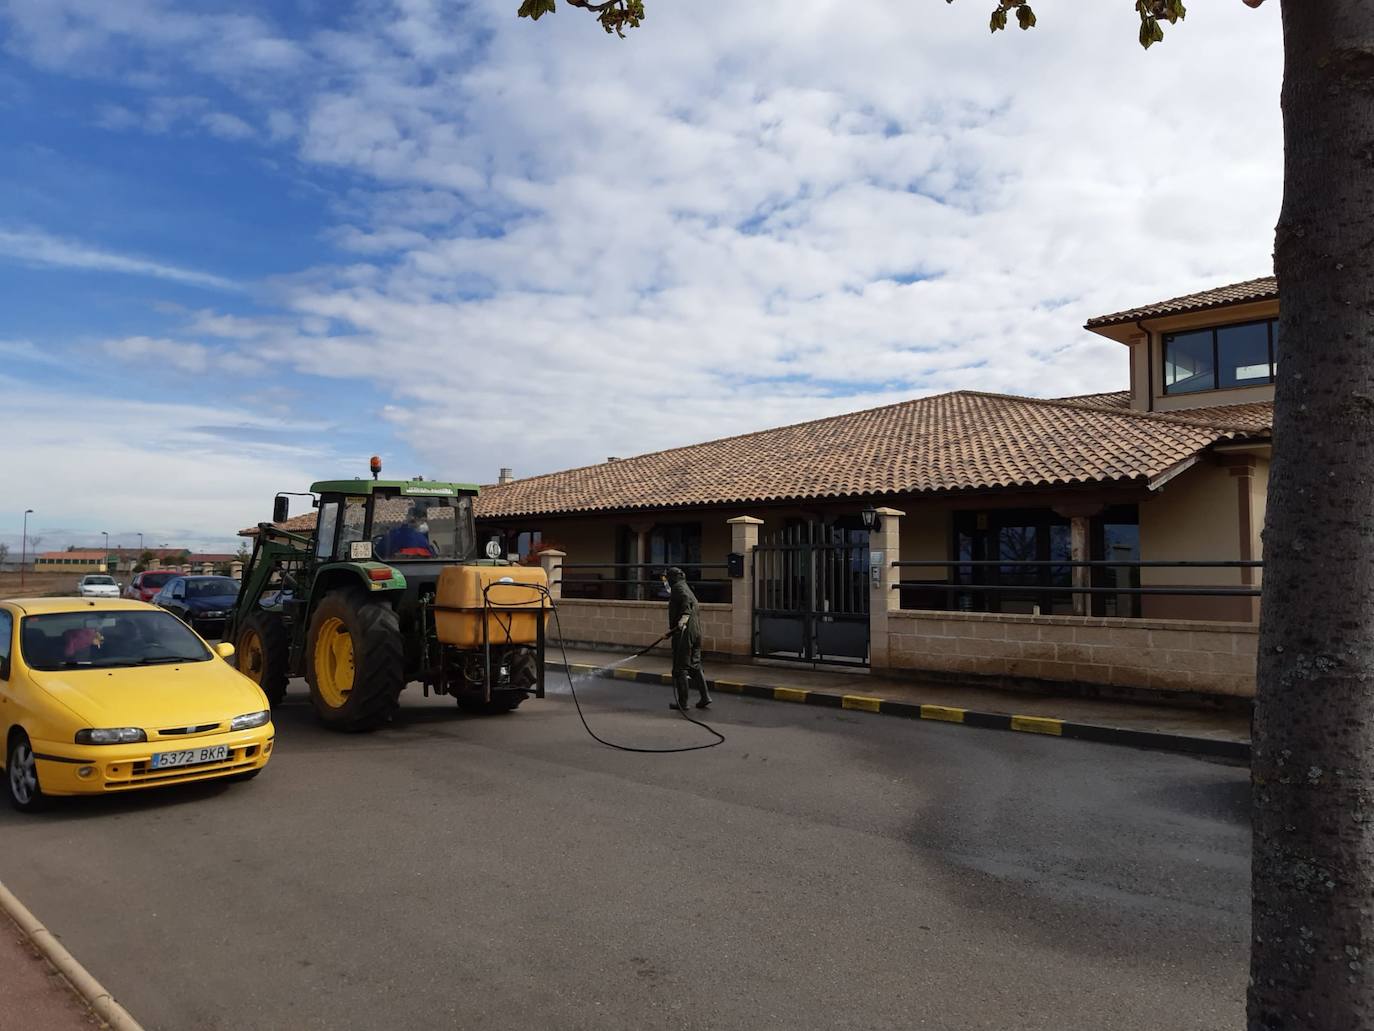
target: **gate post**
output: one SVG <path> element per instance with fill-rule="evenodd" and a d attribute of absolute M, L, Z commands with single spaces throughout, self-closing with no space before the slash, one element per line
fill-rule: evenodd
<path fill-rule="evenodd" d="M 551 598 L 556 602 L 562 598 L 562 581 L 563 577 L 561 567 L 562 559 L 566 557 L 566 553 L 556 549 L 550 549 L 540 553 L 539 557 L 541 565 L 546 575 Z"/>
<path fill-rule="evenodd" d="M 743 555 L 743 576 L 734 579 L 731 590 L 732 617 L 732 634 L 728 653 L 749 658 L 753 654 L 754 620 L 753 608 L 755 599 L 753 553 L 759 538 L 759 529 L 764 520 L 748 516 L 741 516 L 726 520 L 731 530 L 731 552 Z"/>
<path fill-rule="evenodd" d="M 881 526 L 879 530 L 870 533 L 869 540 L 870 565 L 870 647 L 870 667 L 874 669 L 890 668 L 890 661 L 888 613 L 901 608 L 900 591 L 892 589 L 892 585 L 900 582 L 900 570 L 891 570 L 890 563 L 900 559 L 900 534 L 901 520 L 905 513 L 896 509 L 883 507 L 876 510 Z"/>

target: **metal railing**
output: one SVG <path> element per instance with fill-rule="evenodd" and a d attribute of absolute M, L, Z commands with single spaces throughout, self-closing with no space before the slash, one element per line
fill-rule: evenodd
<path fill-rule="evenodd" d="M 606 600 L 666 600 L 666 593 L 662 598 L 658 597 L 661 587 L 658 579 L 669 568 L 676 565 L 688 574 L 687 583 L 698 595 L 702 602 L 726 601 L 730 599 L 731 579 L 706 579 L 691 575 L 704 570 L 728 570 L 727 563 L 684 562 L 680 563 L 570 563 L 564 562 L 550 567 L 551 574 L 556 574 L 553 584 L 562 585 L 564 598 L 588 597 L 584 591 L 603 585 L 615 588 L 633 588 L 634 590 L 618 590 L 617 594 L 634 596 Z M 646 575 L 634 577 L 596 575 L 592 576 L 566 575 L 563 570 L 609 571 L 643 571 Z"/>
<path fill-rule="evenodd" d="M 949 559 L 945 560 L 898 560 L 890 563 L 890 569 L 943 568 L 958 576 L 960 570 L 969 570 L 969 580 L 898 581 L 890 587 L 900 592 L 926 592 L 944 594 L 949 611 L 962 611 L 954 602 L 959 595 L 977 593 L 995 597 L 1014 594 L 1026 598 L 1041 596 L 1047 599 L 1082 596 L 1084 603 L 1096 596 L 1112 596 L 1131 599 L 1147 596 L 1175 596 L 1237 598 L 1261 597 L 1262 591 L 1258 586 L 1243 583 L 1234 586 L 1182 585 L 1138 586 L 1140 569 L 1216 569 L 1263 570 L 1262 560 L 1074 560 Z M 1132 586 L 1052 582 L 1049 577 L 1032 579 L 1022 569 L 1032 573 L 1041 571 L 1104 570 L 1128 571 L 1132 578 Z M 993 570 L 990 582 L 972 582 L 978 570 Z M 1027 577 L 1021 582 L 1000 582 L 1004 577 Z"/>

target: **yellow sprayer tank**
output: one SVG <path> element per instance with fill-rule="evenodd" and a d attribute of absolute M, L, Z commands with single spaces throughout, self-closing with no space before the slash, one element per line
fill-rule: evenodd
<path fill-rule="evenodd" d="M 546 624 L 551 605 L 546 591 L 534 587 L 547 588 L 547 576 L 542 567 L 512 566 L 461 566 L 444 567 L 439 577 L 434 608 L 437 638 L 442 643 L 466 649 L 480 648 L 483 644 L 483 616 L 487 621 L 487 638 L 493 646 L 511 644 L 532 646 L 536 644 L 541 620 Z"/>

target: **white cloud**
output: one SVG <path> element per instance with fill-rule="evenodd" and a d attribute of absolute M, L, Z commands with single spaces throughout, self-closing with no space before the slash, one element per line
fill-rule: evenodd
<path fill-rule="evenodd" d="M 219 290 L 237 290 L 239 285 L 222 277 L 138 257 L 113 253 L 80 242 L 63 239 L 43 232 L 0 230 L 0 257 L 24 264 L 111 272 L 150 277 Z"/>
<path fill-rule="evenodd" d="M 135 336 L 104 341 L 101 346 L 106 353 L 126 363 L 146 369 L 155 369 L 193 376 L 203 376 L 210 373 L 250 374 L 256 370 L 254 362 L 247 356 L 231 349 L 209 347 L 194 341 Z"/>
<path fill-rule="evenodd" d="M 287 40 L 263 20 L 243 19 L 221 45 L 210 38 L 224 23 L 147 0 L 132 0 L 122 21 L 96 0 L 12 2 L 20 52 L 51 67 L 129 51 L 197 65 L 236 95 L 237 108 L 332 190 L 338 218 L 328 238 L 359 256 L 354 264 L 318 265 L 275 282 L 279 310 L 257 319 L 196 312 L 185 336 L 229 341 L 214 353 L 367 382 L 392 405 L 385 415 L 441 474 L 488 480 L 501 464 L 529 473 L 961 387 L 1054 396 L 1126 384 L 1122 350 L 1080 329 L 1090 315 L 1268 271 L 1280 189 L 1280 39 L 1277 6 L 1198 5 L 1160 47 L 1140 51 L 1127 1 L 1042 11 L 1039 29 L 989 36 L 976 5 L 851 4 L 828 0 L 722 5 L 650 0 L 649 20 L 626 41 L 609 38 L 576 12 L 535 24 L 514 19 L 515 0 L 369 2 L 335 28 Z M 252 44 L 235 58 L 229 39 Z"/>
<path fill-rule="evenodd" d="M 211 134 L 224 140 L 235 141 L 249 139 L 256 135 L 255 130 L 244 120 L 234 115 L 225 112 L 211 111 L 202 116 L 201 122 Z"/>
<path fill-rule="evenodd" d="M 0 379 L 0 401 L 11 428 L 9 475 L 18 488 L 14 504 L 37 510 L 29 529 L 46 534 L 45 527 L 110 531 L 113 536 L 144 532 L 148 543 L 181 543 L 193 532 L 231 546 L 235 531 L 270 516 L 273 495 L 280 489 L 300 489 L 322 465 L 339 461 L 329 450 L 308 444 L 308 428 L 297 423 L 265 418 L 222 402 L 211 404 L 149 401 L 42 390 Z"/>

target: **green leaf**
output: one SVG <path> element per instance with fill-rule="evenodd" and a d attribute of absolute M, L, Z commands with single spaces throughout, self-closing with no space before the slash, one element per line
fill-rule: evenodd
<path fill-rule="evenodd" d="M 555 13 L 555 0 L 523 0 L 518 11 L 518 17 L 527 17 L 537 21 L 542 15 Z"/>
<path fill-rule="evenodd" d="M 993 11 L 990 21 L 990 31 L 994 32 L 1005 29 L 1007 25 L 1007 15 L 1005 9 L 999 7 Z"/>
<path fill-rule="evenodd" d="M 1022 30 L 1027 30 L 1036 25 L 1036 17 L 1030 6 L 1022 4 L 1017 10 L 1017 17 L 1019 25 Z"/>

